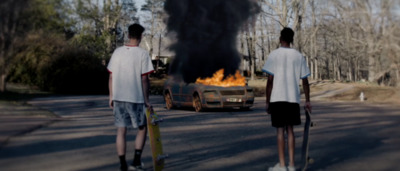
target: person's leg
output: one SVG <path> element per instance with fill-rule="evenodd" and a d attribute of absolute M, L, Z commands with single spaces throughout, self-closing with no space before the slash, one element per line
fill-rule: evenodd
<path fill-rule="evenodd" d="M 288 135 L 288 144 L 289 160 L 289 166 L 293 166 L 295 165 L 294 161 L 295 145 L 295 139 L 293 130 L 293 126 L 291 125 L 286 127 L 289 127 L 287 128 L 288 132 L 287 131 Z"/>
<path fill-rule="evenodd" d="M 127 130 L 126 127 L 129 123 L 131 121 L 126 119 L 126 114 L 124 107 L 124 102 L 114 101 L 114 106 L 113 110 L 114 116 L 114 123 L 117 128 L 116 143 L 116 149 L 120 162 L 120 170 L 127 170 L 127 165 L 125 156 L 126 152 L 126 134 Z"/>
<path fill-rule="evenodd" d="M 132 104 L 132 106 L 131 115 L 132 123 L 134 123 L 133 127 L 139 127 L 136 135 L 135 144 L 135 149 L 134 158 L 132 164 L 134 166 L 138 166 L 140 167 L 142 163 L 141 161 L 141 157 L 145 143 L 147 134 L 147 128 L 146 124 L 147 122 L 145 113 L 145 109 L 144 104 L 140 103 Z"/>
<path fill-rule="evenodd" d="M 117 153 L 119 157 L 121 166 L 121 170 L 125 170 L 127 169 L 126 158 L 125 160 L 126 146 L 126 140 L 125 142 L 126 136 L 126 128 L 124 127 L 118 127 L 117 131 L 116 144 Z"/>
<path fill-rule="evenodd" d="M 146 139 L 147 132 L 147 128 L 146 126 L 142 126 L 140 127 L 139 128 L 138 133 L 137 133 L 135 141 L 135 152 L 134 159 L 132 165 L 136 166 L 140 166 L 141 164 L 141 154 L 142 154 Z"/>
<path fill-rule="evenodd" d="M 145 126 L 143 126 L 139 128 L 135 141 L 135 149 L 137 149 L 142 150 L 145 144 L 147 132 L 147 127 Z"/>
<path fill-rule="evenodd" d="M 278 147 L 279 161 L 281 167 L 285 167 L 285 144 L 284 131 L 284 127 L 281 127 L 277 128 L 277 143 Z"/>
<path fill-rule="evenodd" d="M 125 155 L 126 149 L 126 128 L 124 127 L 119 127 L 117 130 L 116 144 L 117 148 L 117 152 L 119 156 L 124 155 Z"/>

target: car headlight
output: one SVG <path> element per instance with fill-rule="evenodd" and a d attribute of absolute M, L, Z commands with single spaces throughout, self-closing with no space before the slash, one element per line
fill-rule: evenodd
<path fill-rule="evenodd" d="M 203 92 L 204 97 L 207 98 L 216 98 L 220 96 L 218 94 L 217 91 L 211 90 L 207 90 Z"/>

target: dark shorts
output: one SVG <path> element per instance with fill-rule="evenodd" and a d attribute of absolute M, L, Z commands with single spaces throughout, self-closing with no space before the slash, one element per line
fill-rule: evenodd
<path fill-rule="evenodd" d="M 298 103 L 280 102 L 273 102 L 269 104 L 269 109 L 271 116 L 272 127 L 282 127 L 292 125 L 299 125 L 301 124 L 300 111 L 300 106 Z"/>

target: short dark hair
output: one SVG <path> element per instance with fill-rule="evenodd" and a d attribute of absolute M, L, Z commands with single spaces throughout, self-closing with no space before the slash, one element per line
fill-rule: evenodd
<path fill-rule="evenodd" d="M 144 32 L 145 28 L 139 24 L 134 24 L 130 25 L 128 29 L 129 33 L 129 37 L 132 38 L 136 39 L 140 39 L 143 32 Z"/>
<path fill-rule="evenodd" d="M 284 27 L 282 31 L 281 30 L 281 34 L 280 36 L 281 40 L 287 42 L 287 43 L 291 43 L 293 42 L 293 38 L 295 33 L 294 32 L 291 28 L 287 27 Z"/>

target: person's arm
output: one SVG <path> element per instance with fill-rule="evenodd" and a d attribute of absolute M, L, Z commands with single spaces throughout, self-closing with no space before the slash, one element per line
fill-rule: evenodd
<path fill-rule="evenodd" d="M 109 90 L 109 104 L 110 108 L 113 108 L 113 101 L 112 96 L 113 98 L 112 83 L 112 73 L 110 73 L 109 76 L 109 84 L 108 82 Z"/>
<path fill-rule="evenodd" d="M 266 86 L 266 111 L 269 115 L 269 107 L 271 95 L 273 86 L 273 82 L 274 76 L 269 74 L 268 76 L 268 80 Z"/>
<path fill-rule="evenodd" d="M 149 95 L 150 83 L 149 79 L 148 74 L 145 74 L 141 76 L 142 80 L 142 88 L 145 104 L 147 108 L 151 108 L 151 105 L 149 101 Z"/>
<path fill-rule="evenodd" d="M 310 88 L 308 78 L 303 78 L 305 79 L 302 79 L 303 90 L 305 95 L 306 102 L 305 103 L 305 108 L 309 110 L 310 113 L 312 111 L 312 107 L 310 101 Z"/>

